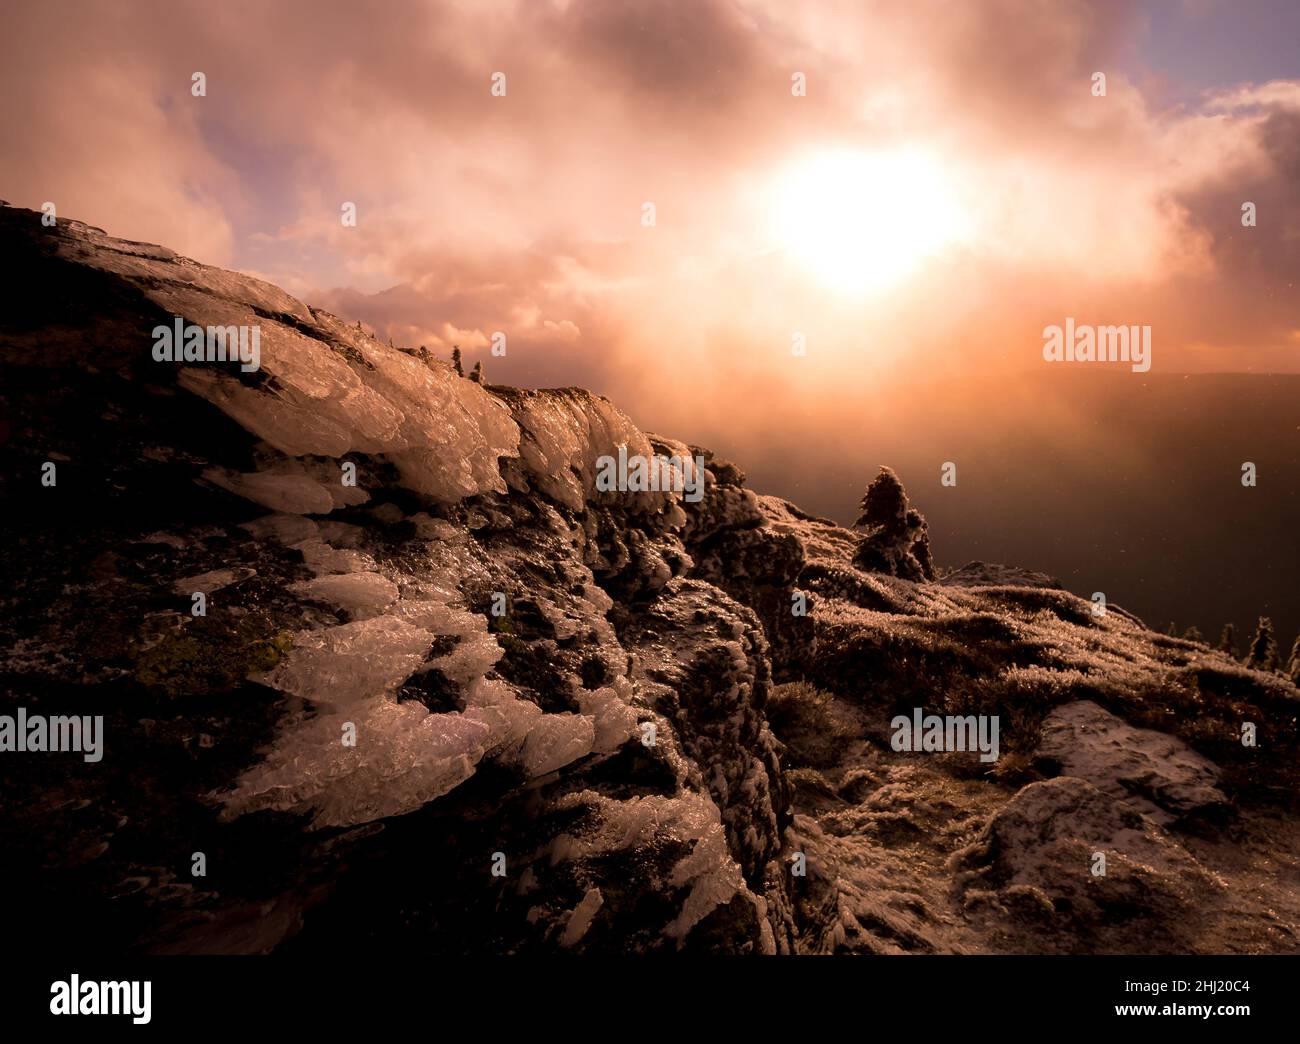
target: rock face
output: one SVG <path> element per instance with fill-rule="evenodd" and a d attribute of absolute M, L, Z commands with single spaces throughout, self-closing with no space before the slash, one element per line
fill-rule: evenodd
<path fill-rule="evenodd" d="M 1207 899 L 1218 900 L 1224 886 L 1149 818 L 1119 803 L 1083 779 L 1063 777 L 1026 786 L 990 819 L 972 847 L 959 853 L 954 862 L 979 867 L 961 882 L 967 889 L 967 902 L 989 902 L 1020 917 L 1069 920 L 1082 950 L 1092 933 L 1109 922 L 1142 922 L 1146 931 L 1160 930 L 1182 918 L 1204 915 Z M 975 882 L 995 886 L 995 891 L 975 891 Z"/>
<path fill-rule="evenodd" d="M 417 941 L 445 952 L 652 950 L 787 951 L 792 943 L 787 876 L 780 871 L 789 798 L 762 707 L 771 679 L 764 635 L 752 612 L 688 572 L 678 494 L 595 492 L 595 462 L 621 445 L 648 456 L 652 444 L 613 404 L 582 391 L 498 392 L 388 346 L 268 285 L 68 221 L 46 230 L 28 211 L 0 210 L 5 255 L 21 280 L 4 303 L 1 343 L 8 413 L 5 507 L 15 535 L 5 557 L 6 700 L 29 711 L 105 711 L 107 752 L 100 770 L 55 754 L 2 765 L 19 813 L 5 818 L 12 880 L 89 909 L 107 947 L 213 951 Z M 153 331 L 179 316 L 188 324 L 259 327 L 260 367 L 155 360 Z M 67 873 L 49 874 L 48 853 L 69 851 Z M 41 486 L 44 463 L 55 464 L 55 483 Z M 207 874 L 191 874 L 199 851 Z"/>
<path fill-rule="evenodd" d="M 1228 801 L 1218 786 L 1219 768 L 1175 737 L 1148 729 L 1135 729 L 1090 701 L 1078 701 L 1053 710 L 1044 720 L 1038 755 L 1049 770 L 1092 782 L 1111 798 L 1163 825 L 1198 817 L 1227 816 Z"/>
<path fill-rule="evenodd" d="M 31 932 L 86 935 L 111 952 L 312 952 L 412 945 L 424 953 L 829 952 L 1133 949 L 1110 915 L 1137 904 L 1167 933 L 1149 935 L 1174 949 L 1199 944 L 1169 927 L 1189 902 L 1212 902 L 1241 930 L 1232 945 L 1268 951 L 1294 945 L 1300 911 L 1271 895 L 1272 917 L 1224 902 L 1215 829 L 1236 829 L 1262 865 L 1300 865 L 1292 818 L 1266 831 L 1259 818 L 1291 790 L 1300 694 L 1281 676 L 1247 670 L 1198 644 L 1155 635 L 1117 608 L 1103 617 L 1041 573 L 977 564 L 936 580 L 922 520 L 891 484 L 863 536 L 746 488 L 740 469 L 699 448 L 640 431 L 612 402 L 578 389 L 530 391 L 479 384 L 438 360 L 394 348 L 268 284 L 71 222 L 0 208 L 0 250 L 13 277 L 0 292 L 4 425 L 3 714 L 104 716 L 105 754 L 3 752 L 0 885 L 26 897 Z M 1001 760 L 894 752 L 888 722 L 913 710 L 1000 718 Z M 703 496 L 598 490 L 599 460 L 625 453 L 704 459 Z M 258 329 L 258 363 L 157 359 L 157 329 L 183 324 Z M 1120 870 L 1099 889 L 1082 854 L 1100 846 Z M 1256 748 L 1239 743 L 1243 719 L 1260 731 Z M 1012 935 L 988 911 L 1016 911 Z"/>

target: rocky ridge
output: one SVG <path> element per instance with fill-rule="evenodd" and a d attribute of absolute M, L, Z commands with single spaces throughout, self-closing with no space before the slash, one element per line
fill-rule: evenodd
<path fill-rule="evenodd" d="M 182 952 L 314 951 L 385 945 L 448 953 L 704 951 L 734 953 L 1189 949 L 1296 950 L 1300 924 L 1300 849 L 1293 804 L 1299 694 L 1282 676 L 1250 671 L 1202 645 L 1155 634 L 1118 608 L 1104 615 L 1042 574 L 975 564 L 933 579 L 914 553 L 924 522 L 907 516 L 897 550 L 830 523 L 747 488 L 740 469 L 699 448 L 640 431 L 612 402 L 578 389 L 532 391 L 481 385 L 254 280 L 69 221 L 0 209 L 0 242 L 15 276 L 0 303 L 5 450 L 4 701 L 33 713 L 105 715 L 106 757 L 94 766 L 71 755 L 5 755 L 4 876 L 48 930 L 86 930 L 106 949 Z M 1004 754 L 992 767 L 965 755 L 898 754 L 889 747 L 889 719 L 918 707 L 941 714 L 998 714 Z M 156 362 L 150 331 L 178 316 L 198 325 L 259 326 L 261 367 Z M 596 490 L 597 459 L 626 451 L 704 459 L 704 498 Z M 1257 747 L 1240 743 L 1243 721 L 1258 727 Z M 1091 873 L 1096 851 L 1108 853 L 1106 877 Z"/>

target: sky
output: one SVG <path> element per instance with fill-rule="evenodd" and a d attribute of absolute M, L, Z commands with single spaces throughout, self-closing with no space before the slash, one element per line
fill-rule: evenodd
<path fill-rule="evenodd" d="M 826 389 L 849 375 L 916 375 L 1041 366 L 1042 327 L 1073 315 L 1081 322 L 1152 324 L 1154 370 L 1295 370 L 1300 333 L 1293 300 L 1300 257 L 1300 7 L 1288 0 L 1116 2 L 739 2 L 735 0 L 558 0 L 513 4 L 397 1 L 375 10 L 343 3 L 48 3 L 8 6 L 0 190 L 10 202 L 35 208 L 45 201 L 120 236 L 162 242 L 205 262 L 257 273 L 324 307 L 361 318 L 398 342 L 484 352 L 496 330 L 507 334 L 506 357 L 491 364 L 497 377 L 673 394 L 673 380 L 724 383 L 756 395 L 773 382 Z M 1241 227 L 1242 202 L 1257 204 L 1256 227 Z M 342 225 L 343 203 L 356 203 L 356 227 Z M 206 74 L 206 95 L 192 95 L 193 72 Z M 493 74 L 504 73 L 505 96 L 493 95 Z M 1094 94 L 1093 73 L 1105 73 L 1105 96 Z"/>
<path fill-rule="evenodd" d="M 1189 609 L 1191 587 L 1224 589 L 1224 547 L 1271 542 L 1239 540 L 1266 502 L 1238 498 L 1237 459 L 1259 460 L 1267 499 L 1266 515 L 1284 531 L 1299 503 L 1293 385 L 1169 384 L 1185 373 L 1300 374 L 1300 5 L 1293 0 L 393 0 L 380 4 L 21 0 L 7 4 L 0 43 L 0 198 L 240 269 L 382 336 L 446 355 L 457 344 L 491 381 L 524 386 L 580 385 L 613 398 L 643 428 L 710 446 L 749 470 L 754 486 L 851 522 L 857 497 L 878 464 L 893 464 L 930 518 L 941 564 L 972 557 L 1014 562 L 1067 576 L 1074 588 L 1117 590 L 1151 614 L 1187 614 L 1207 626 L 1291 601 L 1298 577 L 1251 561 L 1233 608 Z M 1048 363 L 1045 328 L 1076 324 L 1150 326 L 1150 373 L 1133 372 L 1128 363 Z M 1199 538 L 1185 522 L 1208 502 L 1223 508 Z M 940 463 L 960 461 L 960 496 L 939 487 Z"/>

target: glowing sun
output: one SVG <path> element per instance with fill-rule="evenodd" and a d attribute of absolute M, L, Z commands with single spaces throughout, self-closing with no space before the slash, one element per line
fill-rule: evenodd
<path fill-rule="evenodd" d="M 801 162 L 777 177 L 774 233 L 779 243 L 831 290 L 846 294 L 866 294 L 888 289 L 915 273 L 924 261 L 964 236 L 965 218 L 943 165 L 933 157 L 916 150 L 826 152 Z"/>

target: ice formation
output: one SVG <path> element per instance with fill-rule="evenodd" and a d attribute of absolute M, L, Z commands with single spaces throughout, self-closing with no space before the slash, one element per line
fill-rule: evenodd
<path fill-rule="evenodd" d="M 663 883 L 672 887 L 689 889 L 676 918 L 668 926 L 665 933 L 680 942 L 700 920 L 747 888 L 739 869 L 729 852 L 718 808 L 708 797 L 698 794 L 684 794 L 674 798 L 650 795 L 617 802 L 589 790 L 567 797 L 564 802 L 575 807 L 589 807 L 598 814 L 598 829 L 584 836 L 563 834 L 554 841 L 549 852 L 552 863 L 593 859 L 614 851 L 633 850 L 652 844 L 665 833 L 682 838 L 696 838 L 690 851 L 675 863 Z"/>
<path fill-rule="evenodd" d="M 450 790 L 471 775 L 491 739 L 491 724 L 457 713 L 432 714 L 418 702 L 397 703 L 394 692 L 426 659 L 437 634 L 396 617 L 382 616 L 321 630 L 300 632 L 287 658 L 261 678 L 264 683 L 315 704 L 319 713 L 310 718 L 301 716 L 285 726 L 265 761 L 248 770 L 225 800 L 228 816 L 266 808 L 314 813 L 316 826 L 350 824 L 410 811 Z"/>
<path fill-rule="evenodd" d="M 611 753 L 619 749 L 635 732 L 637 719 L 635 712 L 629 704 L 632 685 L 623 676 L 615 679 L 614 686 L 577 694 L 582 714 L 592 719 L 594 733 L 591 748 L 598 753 Z"/>
<path fill-rule="evenodd" d="M 578 906 L 571 913 L 562 935 L 560 944 L 566 948 L 574 945 L 582 939 L 603 904 L 603 896 L 598 886 L 587 890 Z"/>
<path fill-rule="evenodd" d="M 623 701 L 631 692 L 626 677 L 583 697 L 580 713 L 545 713 L 503 680 L 487 677 L 504 653 L 483 617 L 460 607 L 458 583 L 473 565 L 454 544 L 431 545 L 441 579 L 406 584 L 409 597 L 362 552 L 333 546 L 325 538 L 349 542 L 357 527 L 275 513 L 244 525 L 249 531 L 296 547 L 318 576 L 289 586 L 300 598 L 327 602 L 365 618 L 328 628 L 298 631 L 284 660 L 257 680 L 310 703 L 316 713 L 295 715 L 282 728 L 265 761 L 249 769 L 223 798 L 227 816 L 268 808 L 311 814 L 315 826 L 347 825 L 412 811 L 471 777 L 482 757 L 496 757 L 518 767 L 528 778 L 549 774 L 596 750 L 612 751 L 634 731 L 636 715 Z M 397 702 L 396 692 L 404 682 L 434 669 L 458 688 L 461 710 L 434 714 L 416 701 Z M 449 651 L 430 656 L 436 640 L 455 639 Z M 343 742 L 350 731 L 356 744 Z"/>
<path fill-rule="evenodd" d="M 290 655 L 262 679 L 267 685 L 316 702 L 346 708 L 365 698 L 393 690 L 422 663 L 432 647 L 435 634 L 391 617 L 379 617 L 320 630 L 298 632 Z"/>
<path fill-rule="evenodd" d="M 289 590 L 307 599 L 329 602 L 350 611 L 384 607 L 396 600 L 399 592 L 396 584 L 375 572 L 358 571 L 342 574 L 324 576 L 290 585 Z"/>
<path fill-rule="evenodd" d="M 585 716 L 566 713 L 544 714 L 527 733 L 521 754 L 521 763 L 529 778 L 547 774 L 564 766 L 591 752 L 594 742 L 594 729 L 591 719 Z"/>
<path fill-rule="evenodd" d="M 583 510 L 595 491 L 598 462 L 602 457 L 616 457 L 622 447 L 629 456 L 653 457 L 655 452 L 647 436 L 637 428 L 625 414 L 607 400 L 576 388 L 533 392 L 512 391 L 515 418 L 521 430 L 519 454 L 535 487 L 573 510 Z M 674 512 L 674 524 L 680 525 L 686 518 L 675 505 L 681 494 L 665 491 L 619 493 L 620 498 L 635 509 L 648 513 L 666 510 Z"/>
<path fill-rule="evenodd" d="M 305 514 L 326 513 L 333 510 L 334 502 L 328 486 L 305 474 L 288 474 L 281 472 L 236 473 L 223 468 L 212 468 L 204 472 L 203 477 L 235 494 L 277 512 Z"/>
<path fill-rule="evenodd" d="M 518 452 L 518 430 L 505 406 L 475 383 L 459 379 L 447 369 L 431 367 L 407 355 L 357 336 L 321 312 L 313 317 L 340 338 L 333 344 L 301 334 L 290 326 L 263 321 L 262 369 L 276 380 L 276 391 L 268 392 L 211 369 L 190 368 L 181 373 L 182 386 L 207 399 L 272 446 L 289 456 L 318 455 L 339 458 L 356 451 L 390 459 L 410 488 L 447 503 L 490 490 L 505 491 L 496 460 Z"/>
<path fill-rule="evenodd" d="M 186 596 L 196 593 L 210 594 L 253 575 L 253 571 L 248 569 L 235 570 L 231 569 L 218 569 L 182 579 L 173 585 L 173 589 L 179 594 Z"/>

